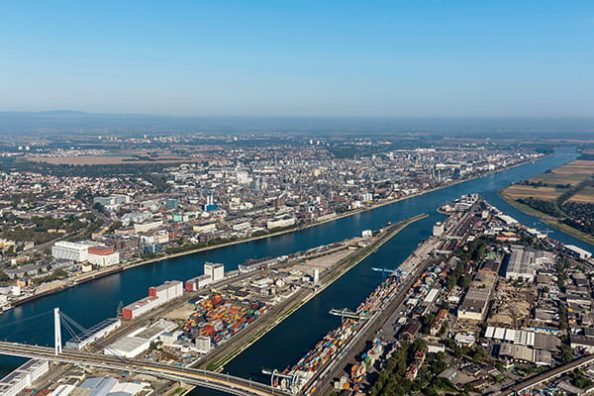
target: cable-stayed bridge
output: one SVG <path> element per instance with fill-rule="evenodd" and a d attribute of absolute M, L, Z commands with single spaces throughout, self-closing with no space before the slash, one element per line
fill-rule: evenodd
<path fill-rule="evenodd" d="M 54 312 L 54 347 L 31 345 L 4 341 L 0 341 L 0 354 L 27 358 L 38 359 L 129 372 L 137 373 L 208 388 L 225 392 L 240 396 L 249 396 L 290 395 L 285 392 L 268 385 L 238 377 L 216 372 L 185 367 L 174 366 L 137 359 L 131 359 L 118 356 L 87 352 L 62 348 L 62 326 L 75 338 L 73 326 L 84 331 L 82 326 L 56 308 Z"/>

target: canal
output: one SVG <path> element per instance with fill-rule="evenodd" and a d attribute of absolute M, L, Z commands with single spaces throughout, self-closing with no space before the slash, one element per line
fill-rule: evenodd
<path fill-rule="evenodd" d="M 106 318 L 115 316 L 119 303 L 127 304 L 146 295 L 148 287 L 172 279 L 185 280 L 201 273 L 204 261 L 223 262 L 228 270 L 249 259 L 278 256 L 351 237 L 366 229 L 377 229 L 390 221 L 395 222 L 420 213 L 427 213 L 429 217 L 409 226 L 375 253 L 362 262 L 224 367 L 227 373 L 266 382 L 259 372 L 264 367 L 281 369 L 295 362 L 330 329 L 338 325 L 339 319 L 327 314 L 331 308 L 355 308 L 381 280 L 380 275 L 372 271 L 370 267 L 396 268 L 421 241 L 429 235 L 433 224 L 444 218 L 435 210 L 445 202 L 463 194 L 478 193 L 497 207 L 524 223 L 542 230 L 550 227 L 514 208 L 498 197 L 497 192 L 509 184 L 527 178 L 576 158 L 575 150 L 563 148 L 547 158 L 484 177 L 318 226 L 282 236 L 231 246 L 142 266 L 75 287 L 20 306 L 0 316 L 0 339 L 37 344 L 50 345 L 53 341 L 53 325 L 50 313 L 54 307 L 58 307 L 87 328 Z M 554 229 L 550 236 L 563 242 L 578 245 L 591 251 L 594 247 Z M 22 360 L 2 356 L 0 363 L 0 375 L 14 369 Z M 192 395 L 219 395 L 221 394 L 197 388 Z"/>

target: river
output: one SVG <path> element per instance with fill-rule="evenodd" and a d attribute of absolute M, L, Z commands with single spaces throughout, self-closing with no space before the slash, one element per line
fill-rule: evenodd
<path fill-rule="evenodd" d="M 445 202 L 464 194 L 477 192 L 494 205 L 525 224 L 543 230 L 551 228 L 535 218 L 519 211 L 501 199 L 496 193 L 509 184 L 532 176 L 576 158 L 578 154 L 572 149 L 564 148 L 543 159 L 478 179 L 454 185 L 440 190 L 297 232 L 267 239 L 259 240 L 190 255 L 135 268 L 65 290 L 18 307 L 0 316 L 0 339 L 37 344 L 50 345 L 53 341 L 53 324 L 50 312 L 56 306 L 87 328 L 115 314 L 120 301 L 126 304 L 147 295 L 147 287 L 173 279 L 184 280 L 201 274 L 204 261 L 223 262 L 229 271 L 249 259 L 278 256 L 345 239 L 360 234 L 362 230 L 382 227 L 389 221 L 395 222 L 422 213 L 427 213 L 429 217 L 411 225 L 305 305 L 227 365 L 225 371 L 231 374 L 262 381 L 268 380 L 259 374 L 262 367 L 281 369 L 295 362 L 329 330 L 339 324 L 339 319 L 328 314 L 331 308 L 355 308 L 381 280 L 381 275 L 371 271 L 371 267 L 396 268 L 423 239 L 429 236 L 434 223 L 444 218 L 435 210 Z M 594 247 L 556 229 L 549 236 L 566 243 L 571 243 L 592 251 Z M 0 362 L 0 375 L 14 369 L 22 360 L 3 356 Z M 220 393 L 196 388 L 192 395 L 220 395 Z"/>

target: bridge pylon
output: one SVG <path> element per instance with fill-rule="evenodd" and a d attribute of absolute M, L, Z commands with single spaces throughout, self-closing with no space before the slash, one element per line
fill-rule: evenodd
<path fill-rule="evenodd" d="M 58 307 L 54 308 L 54 331 L 55 339 L 54 346 L 55 356 L 57 356 L 62 353 L 62 348 L 61 325 L 61 319 L 60 310 Z"/>

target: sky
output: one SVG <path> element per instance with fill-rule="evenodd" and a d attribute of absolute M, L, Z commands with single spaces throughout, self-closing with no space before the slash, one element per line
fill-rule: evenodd
<path fill-rule="evenodd" d="M 189 116 L 452 117 L 594 117 L 594 0 L 487 0 L 325 1 L 321 0 L 163 1 L 138 0 L 64 1 L 0 1 L 0 111 L 39 111 L 63 109 L 108 113 L 139 113 Z"/>

